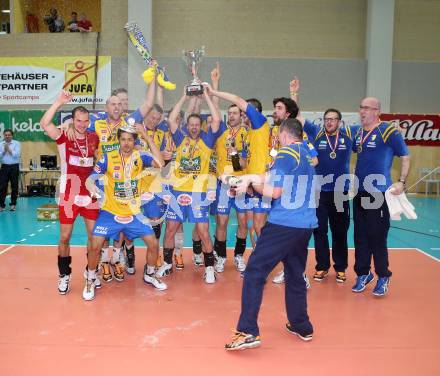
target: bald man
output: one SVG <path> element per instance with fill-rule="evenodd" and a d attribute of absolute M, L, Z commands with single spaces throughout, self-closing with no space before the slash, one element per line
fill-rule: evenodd
<path fill-rule="evenodd" d="M 355 173 L 359 183 L 359 190 L 353 201 L 355 260 L 354 269 L 357 275 L 356 283 L 352 288 L 352 292 L 359 293 L 365 290 L 367 284 L 375 279 L 370 269 L 371 257 L 373 257 L 374 265 L 378 280 L 372 294 L 382 296 L 387 293 L 392 273 L 389 269 L 387 238 L 390 225 L 390 217 L 387 204 L 384 197 L 385 191 L 390 188 L 392 193 L 397 195 L 403 193 L 410 164 L 409 152 L 402 136 L 394 125 L 380 121 L 380 101 L 372 96 L 362 99 L 359 110 L 361 126 L 355 137 L 353 145 L 353 151 L 358 154 Z M 395 156 L 401 157 L 401 167 L 398 181 L 393 183 L 391 177 L 391 167 Z"/>

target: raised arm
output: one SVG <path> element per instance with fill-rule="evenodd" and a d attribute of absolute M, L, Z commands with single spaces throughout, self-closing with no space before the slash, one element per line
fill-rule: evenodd
<path fill-rule="evenodd" d="M 241 110 L 245 112 L 247 108 L 248 103 L 242 98 L 234 94 L 233 94 L 226 92 L 222 92 L 217 90 L 211 89 L 211 95 L 212 95 L 230 102 L 233 103 L 238 106 Z"/>
<path fill-rule="evenodd" d="M 220 69 L 220 65 L 218 61 L 216 64 L 216 68 L 214 68 L 211 72 L 211 84 L 213 89 L 217 91 L 219 90 L 219 81 L 221 76 Z M 218 107 L 219 107 L 219 99 L 217 96 L 213 96 L 212 99 L 213 103 Z"/>
<path fill-rule="evenodd" d="M 156 87 L 156 79 L 153 79 L 151 83 L 150 83 L 148 87 L 147 92 L 144 103 L 139 107 L 139 111 L 140 111 L 142 117 L 145 117 L 151 109 L 153 107 L 154 103 Z M 155 64 L 155 60 L 151 61 Z"/>
<path fill-rule="evenodd" d="M 220 126 L 221 117 L 220 112 L 218 108 L 213 102 L 211 98 L 212 93 L 211 92 L 212 89 L 210 88 L 209 84 L 204 84 L 204 96 L 209 108 L 212 118 L 211 129 L 213 133 L 217 132 Z"/>
<path fill-rule="evenodd" d="M 299 94 L 300 84 L 299 80 L 297 76 L 294 76 L 289 85 L 290 98 L 296 102 L 298 105 L 299 101 Z"/>
<path fill-rule="evenodd" d="M 159 149 L 154 142 L 153 137 L 149 136 L 147 132 L 142 124 L 135 124 L 135 126 L 137 133 L 141 135 L 143 139 L 147 142 L 148 146 L 154 160 L 153 163 L 153 167 L 160 168 L 164 166 L 165 164 L 162 154 Z"/>
<path fill-rule="evenodd" d="M 197 110 L 197 106 L 200 110 L 200 105 L 198 104 L 199 100 L 198 96 L 191 96 L 189 100 L 186 113 L 189 115 L 190 114 L 194 113 L 198 113 Z"/>
<path fill-rule="evenodd" d="M 51 139 L 56 140 L 60 136 L 61 130 L 54 125 L 52 121 L 54 117 L 57 110 L 65 104 L 71 101 L 72 97 L 72 93 L 62 90 L 55 102 L 51 106 L 44 114 L 40 121 L 40 125 Z"/>
<path fill-rule="evenodd" d="M 169 127 L 171 133 L 174 134 L 178 128 L 179 124 L 178 125 L 177 118 L 179 113 L 183 105 L 187 98 L 186 92 L 186 88 L 185 86 L 184 91 L 182 96 L 180 99 L 173 108 L 168 117 L 168 121 Z"/>
<path fill-rule="evenodd" d="M 163 88 L 159 85 L 157 85 L 156 90 L 156 102 L 163 110 L 164 106 L 164 99 Z"/>

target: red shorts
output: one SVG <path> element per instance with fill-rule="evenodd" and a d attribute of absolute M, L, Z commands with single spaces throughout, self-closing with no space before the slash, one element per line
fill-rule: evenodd
<path fill-rule="evenodd" d="M 71 202 L 67 201 L 61 201 L 59 204 L 59 220 L 61 224 L 73 224 L 75 221 L 78 215 L 90 220 L 97 220 L 99 213 L 99 205 L 97 201 L 93 200 L 89 205 L 85 206 L 79 206 Z"/>

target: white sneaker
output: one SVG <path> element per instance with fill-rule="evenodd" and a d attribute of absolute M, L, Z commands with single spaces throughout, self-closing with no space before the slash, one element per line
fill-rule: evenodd
<path fill-rule="evenodd" d="M 209 266 L 205 268 L 204 278 L 206 283 L 209 284 L 211 284 L 215 283 L 216 279 L 214 267 L 213 266 Z"/>
<path fill-rule="evenodd" d="M 224 272 L 226 260 L 226 258 L 221 257 L 217 257 L 214 268 L 216 272 L 220 273 Z"/>
<path fill-rule="evenodd" d="M 152 274 L 151 275 L 144 273 L 143 278 L 145 283 L 146 283 L 153 286 L 157 289 L 161 291 L 167 289 L 167 285 L 158 278 L 157 279 L 156 275 Z"/>
<path fill-rule="evenodd" d="M 235 256 L 234 257 L 234 263 L 236 267 L 237 271 L 241 272 L 245 271 L 246 267 L 246 264 L 244 260 L 243 255 L 237 255 Z"/>
<path fill-rule="evenodd" d="M 58 282 L 58 292 L 62 295 L 64 295 L 68 293 L 70 289 L 70 282 L 71 276 L 69 275 L 63 275 L 65 276 L 60 276 Z"/>
<path fill-rule="evenodd" d="M 195 266 L 202 266 L 204 263 L 203 255 L 202 253 L 200 254 L 193 254 L 193 262 Z"/>
<path fill-rule="evenodd" d="M 95 280 L 91 280 L 87 279 L 85 281 L 85 286 L 83 292 L 83 299 L 87 301 L 90 301 L 94 299 L 95 297 Z"/>
<path fill-rule="evenodd" d="M 280 284 L 284 283 L 285 280 L 284 275 L 284 270 L 279 273 L 273 278 L 272 282 L 276 284 Z"/>
<path fill-rule="evenodd" d="M 173 264 L 169 264 L 165 262 L 163 262 L 162 266 L 159 267 L 156 272 L 156 276 L 161 278 L 170 275 L 173 271 Z"/>
<path fill-rule="evenodd" d="M 99 278 L 97 274 L 99 272 L 96 272 L 95 277 L 95 287 L 96 289 L 100 289 L 102 286 L 101 280 Z M 84 278 L 87 279 L 87 270 L 85 270 L 83 274 Z"/>
<path fill-rule="evenodd" d="M 311 285 L 309 280 L 306 274 L 304 272 L 303 277 L 306 284 L 306 288 L 309 289 L 310 289 Z"/>

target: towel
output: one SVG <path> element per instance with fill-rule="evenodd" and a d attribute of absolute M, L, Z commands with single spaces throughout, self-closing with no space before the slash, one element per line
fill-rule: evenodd
<path fill-rule="evenodd" d="M 391 192 L 394 188 L 389 187 L 385 193 L 385 197 L 388 207 L 391 220 L 401 220 L 401 215 L 403 214 L 409 219 L 417 219 L 417 215 L 415 212 L 415 208 L 410 202 L 404 193 L 399 195 L 395 195 Z"/>

